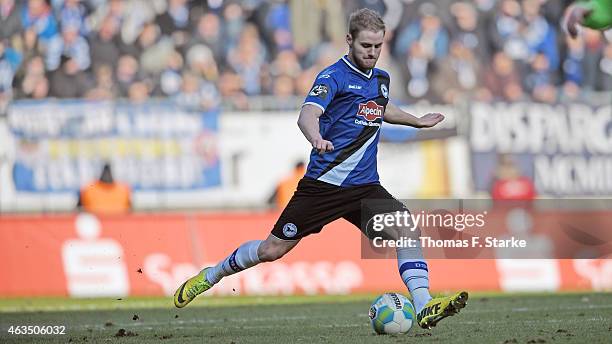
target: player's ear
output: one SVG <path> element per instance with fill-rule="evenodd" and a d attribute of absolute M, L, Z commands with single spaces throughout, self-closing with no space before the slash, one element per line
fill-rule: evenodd
<path fill-rule="evenodd" d="M 349 47 L 351 47 L 353 42 L 353 38 L 351 34 L 349 32 L 346 36 L 346 41 Z"/>

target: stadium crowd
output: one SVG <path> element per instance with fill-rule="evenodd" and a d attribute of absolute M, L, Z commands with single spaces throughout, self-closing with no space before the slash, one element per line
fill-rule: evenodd
<path fill-rule="evenodd" d="M 532 0 L 421 1 L 417 0 L 272 0 L 197 0 L 0 0 L 0 103 L 5 104 L 12 99 L 83 98 L 99 100 L 125 98 L 138 103 L 153 97 L 168 97 L 189 107 L 208 108 L 222 104 L 230 108 L 248 109 L 252 98 L 273 99 L 273 108 L 297 108 L 318 72 L 347 51 L 344 40 L 347 15 L 356 8 L 369 7 L 384 13 L 388 29 L 379 67 L 389 70 L 392 77 L 391 93 L 394 101 L 408 103 L 420 99 L 450 103 L 469 97 L 484 100 L 516 101 L 529 99 L 548 103 L 584 99 L 592 91 L 612 92 L 612 44 L 601 32 L 586 30 L 575 40 L 562 33 L 560 25 L 563 10 L 572 1 Z"/>

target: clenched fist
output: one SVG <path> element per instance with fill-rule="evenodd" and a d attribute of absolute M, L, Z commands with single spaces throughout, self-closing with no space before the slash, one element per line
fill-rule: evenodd
<path fill-rule="evenodd" d="M 318 137 L 320 138 L 315 138 L 311 143 L 313 148 L 317 150 L 319 154 L 323 154 L 324 153 L 333 151 L 334 149 L 332 142 L 322 139 L 324 138 Z"/>

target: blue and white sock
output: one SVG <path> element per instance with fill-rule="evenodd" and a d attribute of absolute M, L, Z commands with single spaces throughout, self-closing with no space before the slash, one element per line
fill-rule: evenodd
<path fill-rule="evenodd" d="M 255 240 L 246 242 L 239 247 L 230 255 L 206 272 L 206 278 L 209 283 L 215 284 L 219 282 L 222 278 L 236 273 L 254 266 L 261 262 L 257 252 L 262 240 Z"/>
<path fill-rule="evenodd" d="M 398 267 L 400 275 L 404 283 L 407 287 L 413 299 L 414 306 L 417 313 L 421 311 L 427 303 L 432 298 L 429 291 L 428 267 L 423 257 L 421 248 L 417 247 L 411 248 L 397 248 L 396 253 L 397 253 Z"/>

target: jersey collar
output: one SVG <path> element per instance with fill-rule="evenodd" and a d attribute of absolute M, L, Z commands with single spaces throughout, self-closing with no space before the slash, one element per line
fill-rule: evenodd
<path fill-rule="evenodd" d="M 370 79 L 373 73 L 373 69 L 370 69 L 368 74 L 367 72 L 367 74 L 362 71 L 351 63 L 346 54 L 342 58 L 346 65 L 356 72 L 365 77 L 369 79 Z"/>

